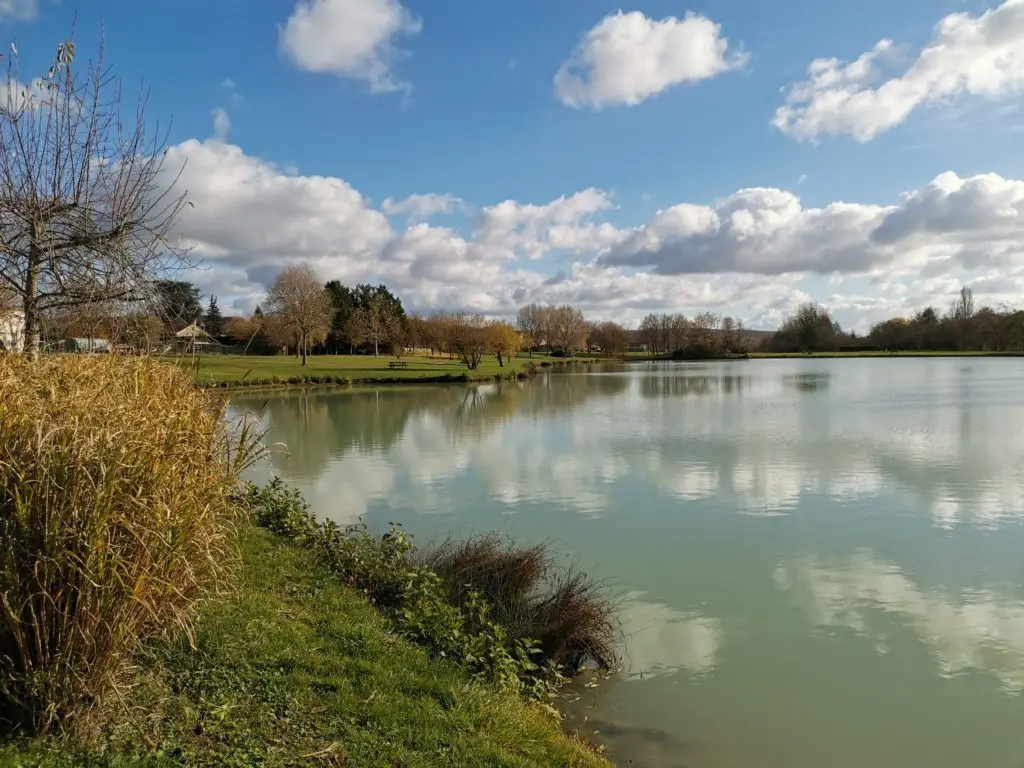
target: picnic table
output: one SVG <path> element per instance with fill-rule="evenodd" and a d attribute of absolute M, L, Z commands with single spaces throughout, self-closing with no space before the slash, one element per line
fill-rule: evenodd
<path fill-rule="evenodd" d="M 389 369 L 394 369 L 399 368 L 404 369 L 408 367 L 407 361 L 398 360 L 396 361 L 389 361 L 388 364 Z"/>

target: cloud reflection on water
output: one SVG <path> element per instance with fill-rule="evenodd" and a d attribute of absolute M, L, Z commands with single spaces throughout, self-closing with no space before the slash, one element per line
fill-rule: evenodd
<path fill-rule="evenodd" d="M 931 512 L 935 525 L 946 527 L 966 522 L 993 526 L 1024 512 L 1024 430 L 1007 429 L 1024 407 L 986 409 L 984 400 L 971 401 L 963 383 L 904 392 L 902 399 L 887 390 L 866 398 L 861 381 L 845 391 L 821 371 L 760 378 L 692 367 L 669 374 L 655 367 L 628 374 L 548 376 L 535 381 L 475 387 L 430 387 L 337 394 L 293 394 L 269 399 L 264 418 L 272 439 L 288 443 L 292 455 L 275 457 L 275 470 L 320 488 L 343 487 L 350 500 L 334 505 L 339 516 L 358 514 L 369 503 L 386 497 L 393 506 L 408 501 L 421 511 L 445 511 L 457 480 L 472 477 L 510 511 L 524 504 L 552 502 L 586 515 L 613 514 L 615 484 L 642 479 L 678 501 L 717 498 L 746 514 L 769 515 L 791 513 L 805 494 L 823 494 L 846 504 L 885 492 L 910 494 Z M 373 473 L 364 483 L 352 480 L 367 472 Z M 390 473 L 376 464 L 378 459 L 391 466 Z"/>
<path fill-rule="evenodd" d="M 918 637 L 930 647 L 941 674 L 952 677 L 973 669 L 996 675 L 1007 690 L 1017 693 L 1024 691 L 1024 601 L 986 589 L 971 589 L 956 593 L 920 587 L 897 566 L 879 559 L 869 551 L 861 549 L 851 556 L 827 560 L 814 556 L 787 560 L 779 564 L 774 573 L 774 581 L 779 589 L 789 594 L 796 605 L 803 609 L 812 623 L 822 627 L 844 627 L 870 640 L 876 649 L 884 653 L 890 645 L 893 628 L 881 619 L 882 615 L 894 616 L 913 628 Z"/>
<path fill-rule="evenodd" d="M 624 596 L 618 612 L 626 636 L 623 672 L 625 678 L 635 680 L 670 674 L 684 668 L 693 675 L 707 674 L 715 667 L 724 636 L 721 622 L 716 619 L 677 610 L 664 603 L 648 600 L 644 592 L 631 592 Z"/>

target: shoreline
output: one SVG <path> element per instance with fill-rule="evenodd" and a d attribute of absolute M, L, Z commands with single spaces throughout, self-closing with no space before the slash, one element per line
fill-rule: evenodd
<path fill-rule="evenodd" d="M 708 362 L 727 362 L 749 360 L 838 359 L 961 358 L 1024 358 L 1024 352 L 948 351 L 910 351 L 888 352 L 866 350 L 846 352 L 751 352 L 746 355 L 734 355 L 704 358 L 682 359 L 665 356 L 643 355 L 621 357 L 544 359 L 535 363 L 527 362 L 507 372 L 453 371 L 419 376 L 411 375 L 348 376 L 333 374 L 319 375 L 313 372 L 298 375 L 245 378 L 226 378 L 196 382 L 200 388 L 225 392 L 247 392 L 376 387 L 382 386 L 431 385 L 486 383 L 527 380 L 547 369 L 584 366 L 588 368 L 594 364 L 615 363 L 627 364 L 657 362 L 699 363 Z"/>
<path fill-rule="evenodd" d="M 338 375 L 325 375 L 307 374 L 298 376 L 227 379 L 208 381 L 197 381 L 197 386 L 203 389 L 226 391 L 254 391 L 327 388 L 346 388 L 384 386 L 486 383 L 527 380 L 548 368 L 574 366 L 588 366 L 598 363 L 612 362 L 610 358 L 544 359 L 528 369 L 525 365 L 505 373 L 484 373 L 469 370 L 422 376 L 398 376 L 392 375 L 351 377 Z"/>

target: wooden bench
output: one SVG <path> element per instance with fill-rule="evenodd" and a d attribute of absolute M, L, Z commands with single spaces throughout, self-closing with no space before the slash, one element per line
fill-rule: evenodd
<path fill-rule="evenodd" d="M 408 367 L 407 361 L 389 361 L 388 364 L 389 369 L 394 369 L 399 368 L 404 369 Z"/>

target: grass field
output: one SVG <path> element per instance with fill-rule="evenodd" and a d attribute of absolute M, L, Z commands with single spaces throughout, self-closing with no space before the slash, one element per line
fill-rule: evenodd
<path fill-rule="evenodd" d="M 91 738 L 74 742 L 49 740 L 0 745 L 1 766 L 201 766 L 452 766 L 607 766 L 605 761 L 582 744 L 564 735 L 556 719 L 515 696 L 501 695 L 471 679 L 461 667 L 427 656 L 426 652 L 390 632 L 384 618 L 361 596 L 345 587 L 314 563 L 313 556 L 267 533 L 250 529 L 243 534 L 243 582 L 234 598 L 208 606 L 200 622 L 194 651 L 184 640 L 150 647 L 133 674 L 134 688 L 124 702 L 112 701 Z"/>
<path fill-rule="evenodd" d="M 388 363 L 399 358 L 356 355 L 326 355 L 309 357 L 305 367 L 300 360 L 291 356 L 254 356 L 214 355 L 166 358 L 185 366 L 195 366 L 200 383 L 223 385 L 338 383 L 395 383 L 416 381 L 485 380 L 497 377 L 514 377 L 531 363 L 537 365 L 564 361 L 537 354 L 531 358 L 522 354 L 499 367 L 493 354 L 486 356 L 476 371 L 469 371 L 461 361 L 446 357 L 404 356 L 400 359 L 407 364 L 407 368 L 390 369 Z"/>

